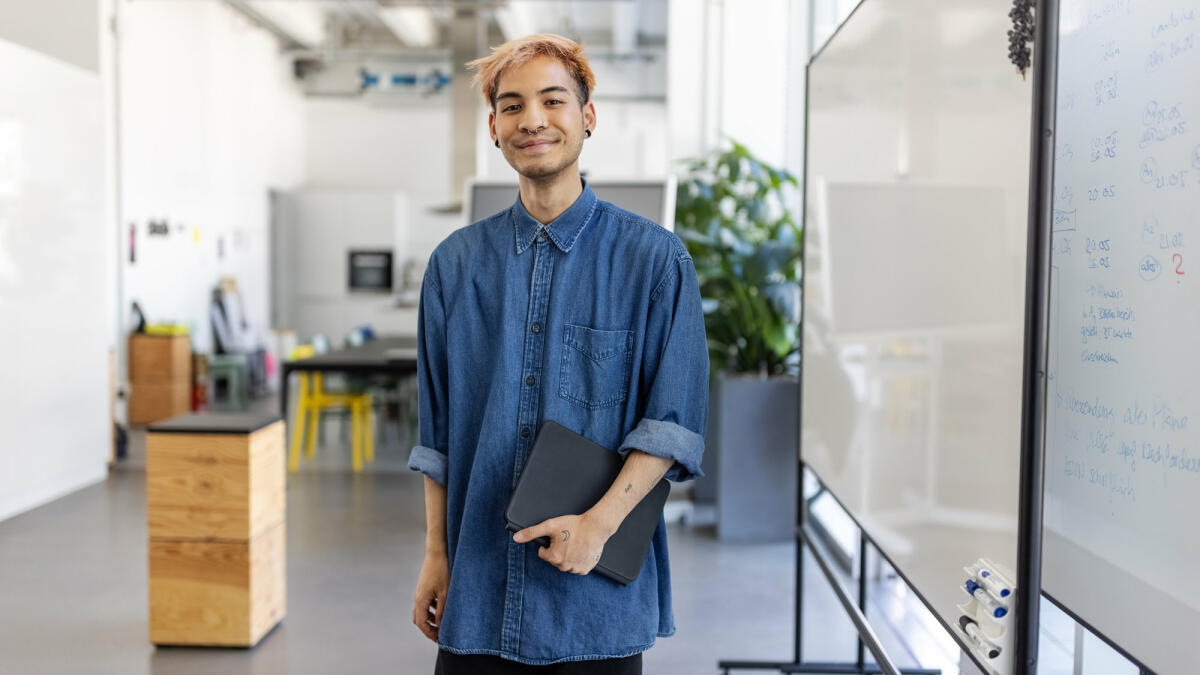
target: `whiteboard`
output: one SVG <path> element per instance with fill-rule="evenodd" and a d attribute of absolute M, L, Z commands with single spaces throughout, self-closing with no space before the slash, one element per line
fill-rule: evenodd
<path fill-rule="evenodd" d="M 1195 349 L 1200 330 L 1200 260 L 1195 253 L 1200 237 L 1200 1 L 1071 0 L 1060 7 L 1054 190 L 1044 512 L 1043 587 L 1047 594 L 1151 669 L 1163 673 L 1194 673 L 1200 629 L 1200 364 Z"/>
<path fill-rule="evenodd" d="M 1029 169 L 1029 132 L 1032 90 L 1005 59 L 1009 3 L 997 1 L 865 0 L 809 66 L 802 376 L 801 456 L 947 627 L 957 626 L 958 604 L 966 600 L 963 568 L 982 556 L 1016 569 L 1024 293 Z"/>
<path fill-rule="evenodd" d="M 116 248 L 105 222 L 103 94 L 101 77 L 94 72 L 0 38 L 0 426 L 5 435 L 0 448 L 0 519 L 105 476 L 111 430 L 107 352 L 113 306 L 106 268 L 111 268 Z"/>

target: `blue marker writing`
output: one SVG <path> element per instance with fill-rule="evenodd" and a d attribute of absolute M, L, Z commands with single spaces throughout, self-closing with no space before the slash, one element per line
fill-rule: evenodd
<path fill-rule="evenodd" d="M 982 606 L 996 618 L 1003 618 L 1007 613 L 1007 609 L 999 604 L 997 600 L 990 595 L 985 589 L 973 580 L 966 580 L 966 591 L 977 599 Z"/>
<path fill-rule="evenodd" d="M 989 571 L 985 570 L 980 571 L 981 584 L 991 592 L 1001 598 L 1005 598 L 1011 593 L 1010 589 L 1002 585 L 993 577 Z"/>

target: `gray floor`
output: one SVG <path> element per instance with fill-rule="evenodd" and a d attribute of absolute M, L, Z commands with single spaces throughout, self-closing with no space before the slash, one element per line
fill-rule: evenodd
<path fill-rule="evenodd" d="M 254 650 L 154 649 L 147 641 L 144 473 L 120 470 L 104 482 L 0 524 L 0 594 L 5 600 L 0 622 L 0 673 L 431 673 L 436 648 L 410 624 L 412 590 L 421 562 L 424 525 L 421 476 L 398 474 L 301 473 L 293 476 L 288 491 L 288 607 L 286 620 Z M 787 658 L 789 651 L 792 545 L 767 545 L 740 549 L 720 546 L 712 537 L 678 528 L 672 532 L 678 635 L 664 639 L 646 656 L 646 673 L 713 673 L 718 657 Z"/>
<path fill-rule="evenodd" d="M 155 648 L 147 642 L 147 610 L 144 476 L 138 456 L 142 438 L 134 433 L 128 459 L 106 481 L 0 523 L 0 673 L 119 673 L 123 674 L 258 673 L 431 673 L 437 649 L 410 624 L 412 591 L 422 559 L 424 524 L 421 475 L 402 471 L 404 452 L 399 443 L 382 443 L 375 471 L 358 475 L 343 471 L 345 450 L 337 448 L 339 435 L 332 432 L 316 460 L 289 478 L 288 490 L 288 607 L 285 621 L 252 650 Z M 659 675 L 716 673 L 719 659 L 791 660 L 794 545 L 790 543 L 743 546 L 722 545 L 710 528 L 669 525 L 677 635 L 662 639 L 645 656 L 645 673 Z M 851 626 L 827 588 L 818 580 L 806 597 L 805 657 L 819 661 L 853 659 L 854 640 Z M 880 630 L 883 640 L 905 665 L 914 664 L 910 644 L 931 640 L 919 624 L 911 624 L 903 641 L 894 630 Z M 876 610 L 893 616 L 896 607 L 880 604 Z M 811 563 L 805 566 L 811 580 L 820 576 Z"/>

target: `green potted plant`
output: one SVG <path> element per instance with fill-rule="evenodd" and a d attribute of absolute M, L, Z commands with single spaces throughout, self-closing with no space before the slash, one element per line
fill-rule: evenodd
<path fill-rule="evenodd" d="M 706 475 L 696 483 L 694 497 L 698 503 L 715 503 L 719 538 L 725 540 L 784 540 L 793 537 L 796 479 L 799 333 L 802 230 L 787 205 L 799 181 L 787 171 L 769 166 L 733 139 L 706 158 L 685 160 L 688 173 L 680 179 L 676 202 L 675 231 L 685 243 L 695 263 L 704 309 L 710 360 L 711 386 L 707 447 L 702 468 Z"/>

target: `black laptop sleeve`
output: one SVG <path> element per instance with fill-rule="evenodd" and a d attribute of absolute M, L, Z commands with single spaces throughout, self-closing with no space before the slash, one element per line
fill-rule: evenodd
<path fill-rule="evenodd" d="M 586 512 L 603 497 L 619 474 L 624 461 L 620 455 L 548 419 L 540 429 L 507 507 L 505 517 L 508 531 L 516 532 L 555 517 Z M 601 559 L 593 570 L 621 584 L 627 584 L 636 579 L 649 551 L 651 539 L 658 525 L 670 489 L 668 480 L 662 479 L 630 513 L 605 545 Z M 547 538 L 541 537 L 534 541 L 543 547 L 551 545 Z"/>

